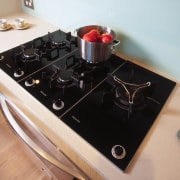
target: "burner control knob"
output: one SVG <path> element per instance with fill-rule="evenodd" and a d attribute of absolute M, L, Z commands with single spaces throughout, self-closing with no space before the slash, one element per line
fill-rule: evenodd
<path fill-rule="evenodd" d="M 25 86 L 29 87 L 34 85 L 35 84 L 35 80 L 31 77 L 27 79 L 26 78 L 25 85 Z"/>
<path fill-rule="evenodd" d="M 14 72 L 14 77 L 20 77 L 24 75 L 24 71 L 19 68 Z"/>
<path fill-rule="evenodd" d="M 123 159 L 126 155 L 126 151 L 124 147 L 120 145 L 114 145 L 112 148 L 111 152 L 114 158 L 119 159 Z"/>
<path fill-rule="evenodd" d="M 59 110 L 63 109 L 64 105 L 64 103 L 60 98 L 58 99 L 53 101 L 53 105 L 52 103 L 53 109 L 58 110 Z"/>
<path fill-rule="evenodd" d="M 4 58 L 4 56 L 2 55 L 0 55 L 0 60 L 1 62 Z"/>

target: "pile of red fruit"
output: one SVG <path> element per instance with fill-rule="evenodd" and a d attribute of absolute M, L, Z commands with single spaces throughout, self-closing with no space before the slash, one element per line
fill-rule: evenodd
<path fill-rule="evenodd" d="M 85 34 L 84 34 L 82 38 L 87 41 L 90 42 L 99 42 L 108 43 L 112 41 L 113 39 L 112 35 L 107 33 L 101 33 L 97 30 L 96 29 L 92 29 L 92 30 Z"/>

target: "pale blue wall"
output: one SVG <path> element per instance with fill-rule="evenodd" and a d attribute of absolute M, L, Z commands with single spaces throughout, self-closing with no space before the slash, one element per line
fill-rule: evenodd
<path fill-rule="evenodd" d="M 41 17 L 52 23 L 57 25 L 61 28 L 73 31 L 79 27 L 86 25 L 93 24 L 103 25 L 111 27 L 117 34 L 117 38 L 122 42 L 117 50 L 129 56 L 137 58 L 149 65 L 178 79 L 180 79 L 180 17 L 180 0 L 107 0 L 67 0 L 34 0 L 35 11 L 24 8 L 25 11 Z"/>

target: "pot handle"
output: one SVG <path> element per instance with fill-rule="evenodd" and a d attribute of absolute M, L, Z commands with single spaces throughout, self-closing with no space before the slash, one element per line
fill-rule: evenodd
<path fill-rule="evenodd" d="M 73 33 L 73 34 L 76 38 L 77 36 L 78 29 L 75 29 Z"/>
<path fill-rule="evenodd" d="M 113 41 L 110 46 L 112 47 L 110 48 L 114 51 L 116 46 L 121 43 L 120 42 L 119 40 L 113 40 Z"/>

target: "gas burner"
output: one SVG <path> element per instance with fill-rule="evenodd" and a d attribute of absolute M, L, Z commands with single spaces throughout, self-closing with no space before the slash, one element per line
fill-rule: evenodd
<path fill-rule="evenodd" d="M 66 68 L 62 69 L 61 69 L 54 65 L 52 65 L 50 70 L 45 72 L 42 72 L 42 79 L 47 79 L 49 82 L 49 86 L 50 88 L 55 87 L 63 89 L 70 87 L 73 85 L 72 74 L 73 72 L 70 70 L 64 69 Z"/>
<path fill-rule="evenodd" d="M 41 52 L 41 56 L 47 58 L 48 62 L 49 60 L 53 60 L 59 57 L 59 51 L 57 47 L 53 46 L 50 40 L 49 39 L 45 41 L 45 39 L 44 41 L 41 37 L 39 38 L 34 39 L 32 43 L 32 46 L 35 50 L 36 49 L 40 50 L 38 51 Z"/>
<path fill-rule="evenodd" d="M 52 48 L 63 49 L 64 49 L 69 52 L 71 52 L 71 44 L 75 42 L 73 41 L 72 40 L 71 33 L 69 32 L 70 33 L 66 33 L 66 36 L 64 40 L 58 41 L 57 39 L 55 40 L 52 33 L 48 32 L 48 37 L 50 45 Z"/>
<path fill-rule="evenodd" d="M 129 86 L 128 90 L 122 86 L 117 86 L 115 89 L 115 98 L 114 102 L 116 106 L 125 110 L 129 110 L 130 106 L 132 106 L 133 110 L 140 110 L 144 108 L 145 106 L 145 96 L 142 90 L 137 90 L 139 91 L 135 92 L 133 87 L 131 86 Z M 134 92 L 134 96 L 133 94 Z"/>
<path fill-rule="evenodd" d="M 24 62 L 28 62 L 39 61 L 40 62 L 41 53 L 38 49 L 30 48 L 24 49 L 26 48 L 22 47 L 23 48 L 22 55 L 22 61 Z"/>
<path fill-rule="evenodd" d="M 97 77 L 105 77 L 108 71 L 107 67 L 104 66 L 104 64 L 91 64 L 87 63 L 84 61 L 80 61 L 78 64 L 73 67 L 73 78 L 75 85 L 81 88 L 81 89 L 85 89 L 88 88 L 92 89 L 95 84 L 98 83 L 95 81 L 99 78 Z"/>
<path fill-rule="evenodd" d="M 96 71 L 96 66 L 89 66 L 88 64 L 81 62 L 80 63 L 76 65 L 73 69 L 74 69 L 74 73 L 73 74 L 76 79 L 81 80 L 87 81 L 91 81 L 94 77 L 90 75 L 93 75 Z"/>
<path fill-rule="evenodd" d="M 35 49 L 31 47 L 19 46 L 21 47 L 16 48 L 15 51 L 12 52 L 12 57 L 14 61 L 16 64 L 18 71 L 19 73 L 20 71 L 19 72 L 20 68 L 25 73 L 27 70 L 29 62 L 30 63 L 35 63 L 33 62 L 41 63 L 41 55 L 42 55 L 40 51 L 37 49 Z M 16 72 L 15 72 L 15 74 L 20 74 Z"/>
<path fill-rule="evenodd" d="M 120 107 L 121 107 L 126 110 L 130 111 L 131 114 L 133 108 L 133 110 L 141 110 L 144 106 L 145 99 L 143 91 L 143 89 L 150 86 L 151 84 L 152 83 L 148 82 L 141 84 L 134 84 L 125 82 L 115 76 L 113 76 L 114 81 L 116 81 L 121 86 L 117 86 L 115 92 L 115 104 Z"/>
<path fill-rule="evenodd" d="M 115 76 L 108 74 L 106 81 L 106 82 L 112 86 L 111 91 L 110 89 L 111 93 L 110 93 L 105 96 L 104 95 L 105 99 L 107 95 L 113 99 L 113 103 L 111 101 L 111 104 L 113 104 L 120 108 L 128 112 L 128 120 L 134 111 L 138 111 L 144 109 L 146 106 L 146 101 L 149 97 L 152 92 L 151 93 L 152 89 L 151 88 L 153 87 L 151 82 L 141 83 L 143 84 L 137 84 L 125 82 Z M 150 88 L 147 90 L 145 89 Z M 149 89 L 149 93 L 148 91 Z"/>

